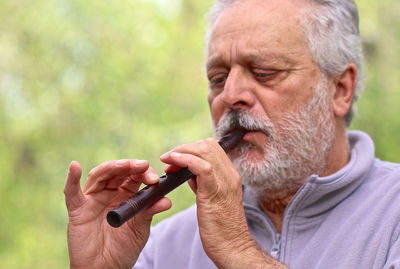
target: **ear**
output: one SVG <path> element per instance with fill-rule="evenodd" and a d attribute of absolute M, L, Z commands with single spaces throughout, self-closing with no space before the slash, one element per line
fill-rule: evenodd
<path fill-rule="evenodd" d="M 357 81 L 357 69 L 354 63 L 349 63 L 345 71 L 334 80 L 335 86 L 335 90 L 333 103 L 333 107 L 334 115 L 338 118 L 343 118 L 347 113 L 351 107 Z"/>

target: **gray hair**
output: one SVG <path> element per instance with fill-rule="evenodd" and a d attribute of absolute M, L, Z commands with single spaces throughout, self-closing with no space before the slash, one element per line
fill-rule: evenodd
<path fill-rule="evenodd" d="M 345 71 L 349 63 L 354 63 L 358 71 L 358 78 L 352 105 L 344 119 L 347 127 L 350 126 L 355 111 L 354 104 L 363 90 L 363 79 L 362 68 L 363 62 L 362 47 L 359 29 L 359 23 L 358 8 L 353 0 L 303 0 L 310 3 L 309 8 L 304 8 L 303 12 L 300 17 L 306 40 L 310 51 L 322 72 L 326 75 L 331 76 L 335 76 L 339 75 Z M 216 0 L 215 4 L 210 10 L 208 14 L 209 24 L 209 28 L 206 35 L 206 40 L 207 46 L 212 28 L 220 15 L 224 10 L 234 3 L 242 0 Z"/>

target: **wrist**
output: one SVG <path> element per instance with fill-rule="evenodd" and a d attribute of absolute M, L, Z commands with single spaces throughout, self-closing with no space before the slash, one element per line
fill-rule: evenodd
<path fill-rule="evenodd" d="M 244 244 L 239 248 L 237 248 L 224 258 L 220 263 L 216 264 L 219 269 L 243 269 L 247 268 L 264 269 L 282 269 L 287 267 L 278 261 L 262 251 L 253 238 L 252 240 Z"/>

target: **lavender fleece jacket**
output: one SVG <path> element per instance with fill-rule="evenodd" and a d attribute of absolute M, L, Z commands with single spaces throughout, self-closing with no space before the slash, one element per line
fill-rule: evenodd
<path fill-rule="evenodd" d="M 348 135 L 351 151 L 351 160 L 343 169 L 327 177 L 311 176 L 294 197 L 286 209 L 281 234 L 277 233 L 271 222 L 261 209 L 256 199 L 249 189 L 244 188 L 244 207 L 250 232 L 263 250 L 292 269 L 333 268 L 337 269 L 358 268 L 390 269 L 400 268 L 400 165 L 382 161 L 374 157 L 374 144 L 367 134 L 357 131 L 350 131 Z M 196 216 L 196 207 L 194 206 L 160 223 L 152 228 L 150 238 L 134 267 L 136 269 L 189 269 L 217 268 L 204 252 L 199 235 Z"/>

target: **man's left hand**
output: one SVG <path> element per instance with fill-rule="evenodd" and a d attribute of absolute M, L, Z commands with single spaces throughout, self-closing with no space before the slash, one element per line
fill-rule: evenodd
<path fill-rule="evenodd" d="M 220 268 L 256 268 L 260 266 L 264 268 L 282 268 L 278 262 L 261 251 L 249 232 L 243 207 L 242 186 L 240 175 L 224 151 L 215 139 L 210 138 L 191 144 L 182 145 L 177 147 L 161 156 L 160 160 L 167 164 L 166 172 L 173 172 L 183 167 L 187 167 L 195 176 L 189 183 L 196 195 L 197 213 L 200 236 L 205 252 L 214 263 Z"/>

